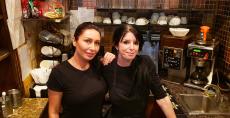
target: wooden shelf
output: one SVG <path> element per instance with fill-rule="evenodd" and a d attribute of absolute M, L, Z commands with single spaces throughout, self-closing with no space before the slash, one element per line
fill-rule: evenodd
<path fill-rule="evenodd" d="M 99 23 L 94 23 L 95 25 L 102 26 L 118 26 L 122 24 L 111 24 Z"/>
<path fill-rule="evenodd" d="M 216 10 L 214 8 L 212 9 L 199 8 L 192 8 L 191 11 L 204 12 L 214 12 Z"/>
<path fill-rule="evenodd" d="M 187 28 L 194 27 L 198 27 L 198 25 L 194 25 L 190 24 L 182 25 L 173 26 L 167 25 L 151 24 L 143 25 L 138 25 L 132 24 L 138 27 L 168 27 L 166 28 L 172 27 L 176 28 L 177 27 L 189 27 Z M 116 26 L 114 27 L 121 25 L 121 24 L 110 24 L 98 23 L 94 23 L 95 25 L 100 26 Z M 122 23 L 122 24 L 126 24 L 127 23 Z"/>
<path fill-rule="evenodd" d="M 154 12 L 158 12 L 162 11 L 167 12 L 176 12 L 181 11 L 181 12 L 185 11 L 183 12 L 194 11 L 198 11 L 213 12 L 214 10 L 214 9 L 198 8 L 176 8 L 164 9 L 158 8 L 160 9 L 152 9 L 136 8 L 132 9 L 126 8 L 96 8 L 97 11 L 106 11 L 106 12 L 110 11 L 114 12 L 112 11 L 128 11 L 133 12 L 131 11 L 135 12 L 139 11 Z"/>
<path fill-rule="evenodd" d="M 9 55 L 9 51 L 2 49 L 0 49 L 0 61 L 1 61 L 8 57 Z"/>
<path fill-rule="evenodd" d="M 182 12 L 187 12 L 191 10 L 189 9 L 176 8 L 166 9 L 151 9 L 137 8 L 132 9 L 126 8 L 118 9 L 120 8 L 96 8 L 97 11 L 102 12 L 112 12 L 116 11 L 125 12 L 165 12 L 169 13 Z"/>
<path fill-rule="evenodd" d="M 69 15 L 65 15 L 63 18 L 59 19 L 54 19 L 43 17 L 35 18 L 31 18 L 25 19 L 27 18 L 22 18 L 22 21 L 44 21 L 57 22 L 58 23 L 63 21 L 69 18 L 71 16 Z"/>

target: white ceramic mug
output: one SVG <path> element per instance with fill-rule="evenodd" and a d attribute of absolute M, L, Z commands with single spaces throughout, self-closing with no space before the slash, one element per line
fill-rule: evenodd
<path fill-rule="evenodd" d="M 187 17 L 181 17 L 181 24 L 187 24 Z"/>
<path fill-rule="evenodd" d="M 147 25 L 149 22 L 149 20 L 143 17 L 141 18 L 139 18 L 137 19 L 135 24 L 138 25 Z"/>

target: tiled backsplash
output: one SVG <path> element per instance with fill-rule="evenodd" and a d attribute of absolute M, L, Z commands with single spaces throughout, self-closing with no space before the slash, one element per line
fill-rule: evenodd
<path fill-rule="evenodd" d="M 218 60 L 219 69 L 220 69 L 224 72 L 230 72 L 230 1 L 228 0 L 219 0 L 219 2 L 216 19 L 215 26 L 215 30 L 216 36 L 215 36 L 220 42 L 220 44 Z"/>

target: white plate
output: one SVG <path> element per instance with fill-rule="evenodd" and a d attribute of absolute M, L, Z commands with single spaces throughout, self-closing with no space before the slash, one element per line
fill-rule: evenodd
<path fill-rule="evenodd" d="M 60 49 L 54 48 L 56 47 L 48 46 L 43 46 L 41 49 L 41 53 L 46 56 L 50 57 L 54 57 L 62 55 L 61 54 L 61 53 Z"/>
<path fill-rule="evenodd" d="M 44 60 L 40 62 L 40 67 L 42 68 L 51 69 L 57 65 L 59 64 L 59 62 L 55 60 Z"/>

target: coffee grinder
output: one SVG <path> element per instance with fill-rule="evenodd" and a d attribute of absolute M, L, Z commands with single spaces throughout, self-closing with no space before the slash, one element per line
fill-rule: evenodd
<path fill-rule="evenodd" d="M 162 52 L 162 68 L 165 70 L 167 70 L 167 76 L 163 78 L 164 80 L 172 83 L 179 84 L 183 83 L 186 79 L 188 75 L 188 69 L 187 65 L 189 65 L 187 62 L 187 55 L 186 57 L 187 47 L 190 42 L 191 44 L 192 39 L 192 35 L 190 34 L 187 35 L 183 37 L 177 37 L 173 36 L 168 32 L 163 32 L 161 36 L 161 47 L 160 45 Z"/>
<path fill-rule="evenodd" d="M 190 87 L 199 89 L 204 90 L 204 86 L 208 85 L 206 84 L 211 84 L 213 79 L 214 69 L 215 64 L 216 54 L 218 50 L 218 46 L 219 42 L 218 42 L 213 39 L 206 40 L 207 36 L 208 35 L 201 35 L 205 37 L 201 37 L 206 39 L 204 40 L 196 40 L 188 45 L 188 51 L 187 55 L 190 59 L 190 72 L 188 80 L 184 83 L 184 85 Z"/>

